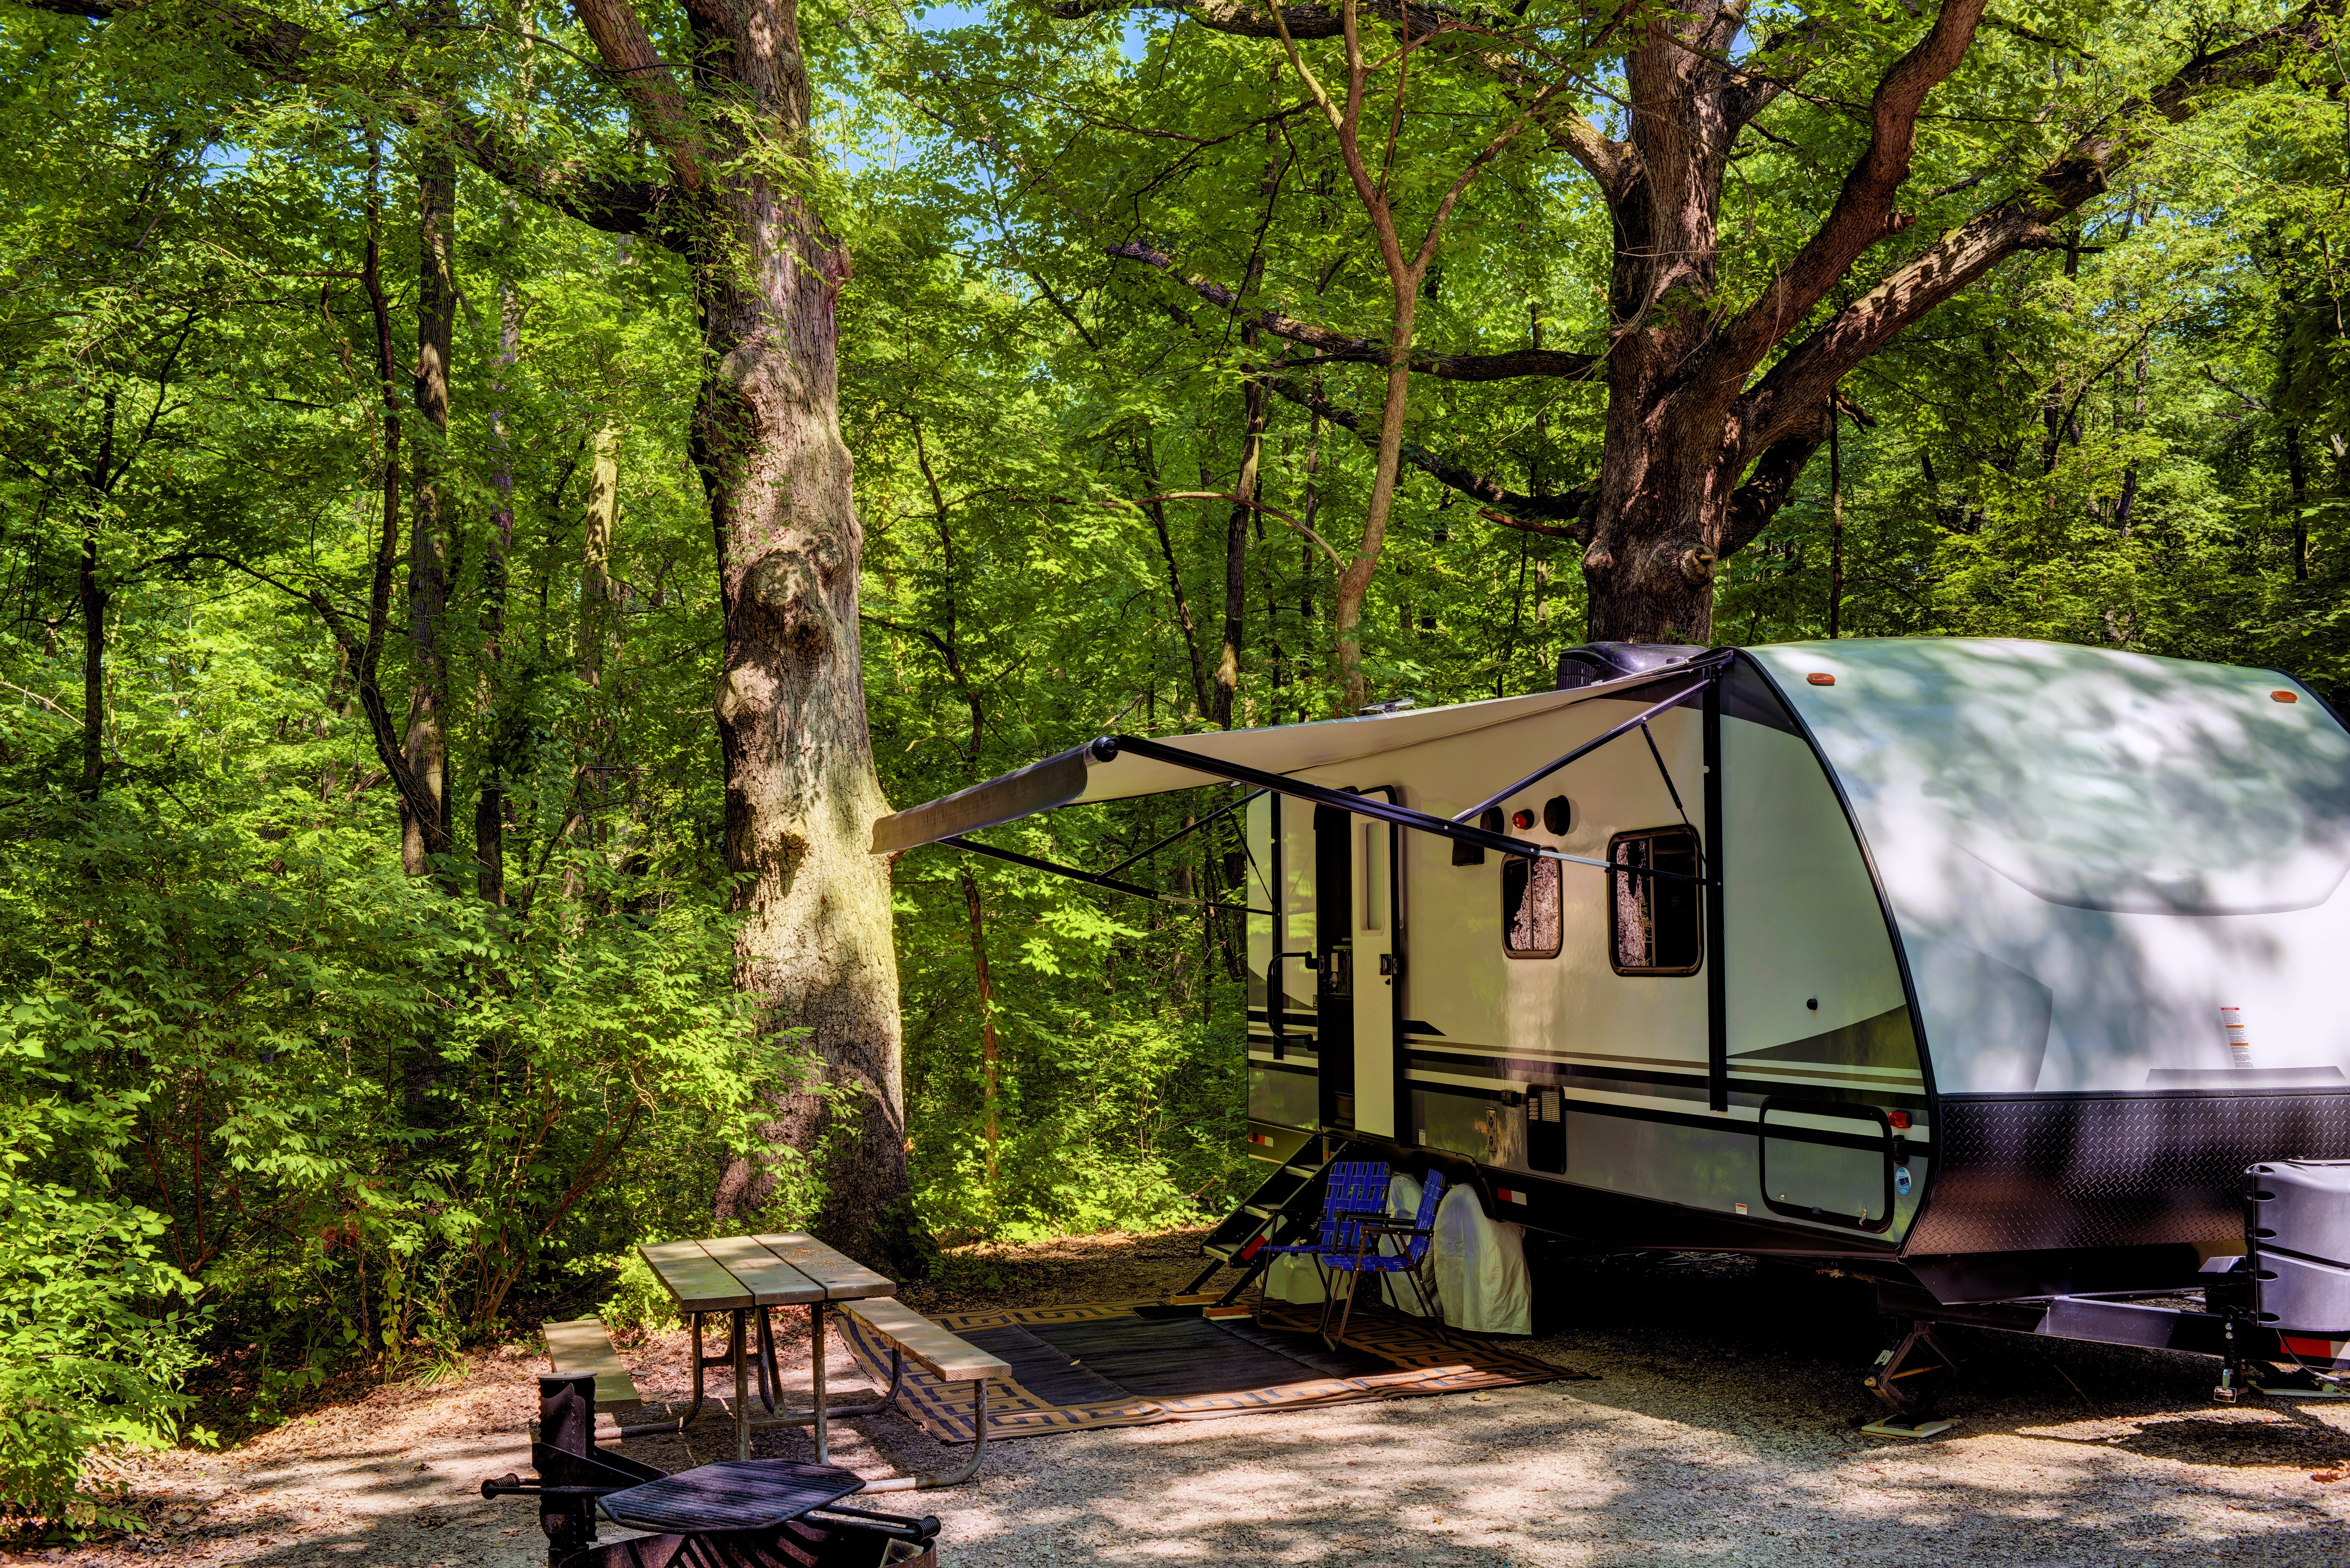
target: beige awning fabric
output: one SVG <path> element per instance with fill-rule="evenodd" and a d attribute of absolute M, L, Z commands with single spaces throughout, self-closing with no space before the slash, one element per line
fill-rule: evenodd
<path fill-rule="evenodd" d="M 1288 775 L 1534 718 L 1586 700 L 1619 695 L 1676 673 L 1666 670 L 1591 686 L 1426 710 L 1411 710 L 1319 722 L 1159 738 L 1159 742 L 1211 760 Z M 953 794 L 876 821 L 872 852 L 890 853 L 1015 820 L 1055 806 L 1130 797 L 1198 786 L 1212 780 L 1181 764 L 1120 753 L 1103 763 L 1083 745 Z"/>

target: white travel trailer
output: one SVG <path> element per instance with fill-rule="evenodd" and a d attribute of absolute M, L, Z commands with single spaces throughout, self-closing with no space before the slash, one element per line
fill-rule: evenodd
<path fill-rule="evenodd" d="M 877 852 L 940 840 L 1000 855 L 962 836 L 1046 808 L 1226 781 L 1248 786 L 1251 1151 L 1285 1173 L 1218 1235 L 1237 1264 L 1336 1149 L 1470 1163 L 1495 1215 L 1599 1247 L 1727 1251 L 1825 1260 L 1877 1278 L 1895 1315 L 2225 1352 L 2230 1323 L 2262 1327 L 2246 1236 L 2246 1169 L 2259 1162 L 2350 1159 L 2350 1021 L 2334 969 L 2350 950 L 2350 733 L 2315 692 L 2278 673 L 2027 641 L 1924 639 L 1824 642 L 1722 650 L 1596 644 L 1567 651 L 1555 691 L 1433 710 L 1158 741 L 1109 736 L 876 825 Z M 2268 1357 L 2324 1367 L 2350 1360 L 2350 1270 L 2340 1270 L 2335 1322 L 2269 1322 Z M 2211 1285 L 2209 1312 L 2162 1314 L 2119 1298 Z"/>

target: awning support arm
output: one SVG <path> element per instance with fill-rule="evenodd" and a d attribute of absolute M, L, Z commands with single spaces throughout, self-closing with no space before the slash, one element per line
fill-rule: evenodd
<path fill-rule="evenodd" d="M 1151 900 L 1185 903 L 1213 910 L 1262 915 L 1271 912 L 1247 907 L 1171 896 L 1138 885 L 1059 865 L 981 843 L 963 836 L 953 836 L 936 842 L 1003 861 Z"/>
<path fill-rule="evenodd" d="M 1703 877 L 1622 864 L 1571 854 L 1396 805 L 1374 795 L 1351 794 L 1236 763 L 1214 760 L 1143 737 L 1104 736 L 1090 743 L 1095 761 L 1106 763 L 1125 753 L 1358 815 L 1482 848 L 1523 857 L 1550 859 L 1621 873 L 1704 885 Z"/>
<path fill-rule="evenodd" d="M 1640 725 L 1641 732 L 1670 797 L 1685 826 L 1693 826 L 1690 822 L 1686 809 L 1669 769 L 1665 763 L 1648 725 L 1645 722 Z"/>
<path fill-rule="evenodd" d="M 1261 789 L 1247 794 L 1109 867 L 1099 875 L 1109 877 L 1149 857 L 1160 849 L 1244 806 L 1267 792 Z"/>
<path fill-rule="evenodd" d="M 1697 681 L 1508 786 L 1485 800 L 1455 815 L 1453 822 L 1471 823 L 1482 812 L 1492 808 L 1636 728 L 1643 728 L 1651 719 L 1685 701 L 1691 694 L 1718 680 L 1728 663 L 1725 658 L 1697 663 L 1674 672 L 1695 674 L 1701 678 Z"/>

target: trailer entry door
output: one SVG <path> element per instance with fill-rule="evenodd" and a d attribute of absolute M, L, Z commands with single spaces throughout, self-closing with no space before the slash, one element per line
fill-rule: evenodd
<path fill-rule="evenodd" d="M 1353 1127 L 1377 1137 L 1396 1137 L 1399 1071 L 1396 1023 L 1403 1004 L 1401 830 L 1391 825 L 1355 816 L 1351 827 L 1354 875 Z M 1364 793 L 1398 800 L 1396 789 L 1382 786 Z"/>
<path fill-rule="evenodd" d="M 1351 1128 L 1356 1126 L 1355 1063 L 1355 935 L 1360 916 L 1357 909 L 1355 867 L 1357 817 L 1344 810 L 1318 805 L 1313 809 L 1315 886 L 1315 1014 L 1320 1077 L 1320 1121 L 1325 1127 Z"/>

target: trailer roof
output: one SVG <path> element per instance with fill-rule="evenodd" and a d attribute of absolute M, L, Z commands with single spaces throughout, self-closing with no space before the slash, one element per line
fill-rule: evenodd
<path fill-rule="evenodd" d="M 1686 672 L 1672 666 L 1591 686 L 1423 710 L 1409 709 L 1333 721 L 1161 738 L 1161 743 L 1213 761 L 1287 775 L 1536 717 L 1584 701 L 1626 696 Z M 875 822 L 872 852 L 889 853 L 1012 821 L 1057 806 L 1201 787 L 1212 780 L 1180 764 L 1120 752 L 1107 762 L 1096 756 L 1090 742 L 979 784 Z"/>
<path fill-rule="evenodd" d="M 1958 867 L 1981 864 L 2051 904 L 2126 914 L 2240 914 L 2304 908 L 2324 901 L 2350 868 L 2350 736 L 2314 693 L 2278 672 L 2022 639 L 1911 638 L 1774 645 L 1746 650 L 1774 677 L 1837 772 L 1878 857 L 1904 863 L 1910 875 L 1894 879 L 1918 895 L 1925 884 L 1959 887 Z"/>

